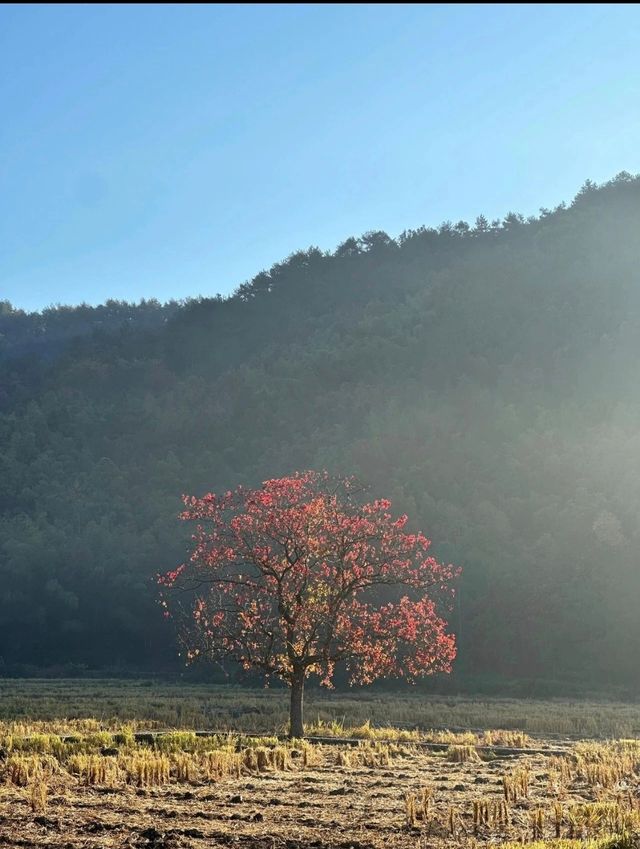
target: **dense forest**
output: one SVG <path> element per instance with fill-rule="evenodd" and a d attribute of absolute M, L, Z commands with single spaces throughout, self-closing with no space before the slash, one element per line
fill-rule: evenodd
<path fill-rule="evenodd" d="M 155 300 L 145 301 L 135 304 L 111 300 L 104 304 L 94 307 L 86 304 L 75 307 L 61 306 L 48 308 L 36 313 L 29 313 L 15 308 L 7 300 L 0 300 L 0 357 L 22 357 L 32 354 L 45 359 L 52 359 L 63 350 L 71 339 L 84 335 L 112 333 L 131 325 L 138 331 L 158 327 L 177 311 L 179 305 L 174 301 L 164 305 Z"/>
<path fill-rule="evenodd" d="M 238 288 L 234 295 L 161 305 L 155 302 L 55 309 L 30 315 L 0 303 L 0 658 L 5 672 L 74 667 L 155 671 L 170 669 L 176 652 L 170 631 L 155 601 L 155 575 L 179 563 L 185 552 L 185 529 L 177 519 L 181 492 L 201 494 L 313 467 L 358 476 L 432 538 L 435 555 L 464 568 L 453 624 L 459 638 L 458 676 L 548 680 L 640 691 L 640 567 L 640 393 L 640 178 L 624 173 L 600 187 L 588 181 L 571 203 L 526 219 L 513 212 L 500 221 L 459 222 L 405 232 L 395 240 L 379 231 L 348 239 L 330 254 L 314 248 L 296 253 Z"/>

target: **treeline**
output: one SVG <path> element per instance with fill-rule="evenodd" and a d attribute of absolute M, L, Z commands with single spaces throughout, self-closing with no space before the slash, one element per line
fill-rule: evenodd
<path fill-rule="evenodd" d="M 0 300 L 0 357 L 22 357 L 33 355 L 43 359 L 51 359 L 61 352 L 70 341 L 78 337 L 90 335 L 111 334 L 132 326 L 138 331 L 158 327 L 176 312 L 180 305 L 175 300 L 163 305 L 153 299 L 134 304 L 110 299 L 104 304 L 93 306 L 85 304 L 76 307 L 64 306 L 51 306 L 39 312 L 29 313 L 15 307 L 8 300 Z"/>
<path fill-rule="evenodd" d="M 396 240 L 379 231 L 346 241 L 330 254 L 314 249 L 297 253 L 240 287 L 233 296 L 150 308 L 119 304 L 119 318 L 103 332 L 68 333 L 60 346 L 35 351 L 28 338 L 39 318 L 4 310 L 0 331 L 6 341 L 0 368 L 0 652 L 6 669 L 78 664 L 94 668 L 166 669 L 175 654 L 171 635 L 154 602 L 154 575 L 178 563 L 185 553 L 184 529 L 176 519 L 181 492 L 203 493 L 311 467 L 356 474 L 433 538 L 435 554 L 464 567 L 454 624 L 459 636 L 458 670 L 463 675 L 565 680 L 568 685 L 640 687 L 640 571 L 637 560 L 640 508 L 640 397 L 637 391 L 640 342 L 640 178 L 624 173 L 602 187 L 587 182 L 572 203 L 527 219 L 512 213 L 500 222 L 451 223 L 404 233 Z M 83 325 L 82 313 L 63 310 L 67 327 Z"/>

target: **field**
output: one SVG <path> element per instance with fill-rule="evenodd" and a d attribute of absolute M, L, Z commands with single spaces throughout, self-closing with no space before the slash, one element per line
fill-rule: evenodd
<path fill-rule="evenodd" d="M 502 845 L 543 842 L 566 849 L 589 844 L 595 848 L 636 846 L 640 828 L 640 707 L 615 703 L 523 702 L 363 694 L 310 697 L 307 715 L 314 740 L 289 742 L 275 735 L 284 730 L 286 692 L 109 681 L 78 682 L 4 681 L 0 687 L 0 844 L 9 847 L 143 847 L 166 849 L 236 846 L 251 849 L 350 849 Z"/>

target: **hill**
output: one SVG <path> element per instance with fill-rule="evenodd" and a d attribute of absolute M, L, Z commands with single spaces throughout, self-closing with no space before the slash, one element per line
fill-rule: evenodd
<path fill-rule="evenodd" d="M 203 493 L 311 467 L 358 475 L 433 538 L 435 554 L 464 567 L 455 625 L 459 635 L 459 674 L 564 680 L 591 686 L 621 685 L 640 691 L 640 641 L 638 545 L 640 506 L 640 397 L 636 389 L 640 354 L 640 178 L 624 173 L 601 187 L 587 182 L 571 204 L 526 220 L 513 212 L 501 221 L 451 224 L 405 232 L 396 240 L 379 231 L 347 240 L 332 253 L 303 250 L 239 287 L 233 296 L 141 309 L 140 305 L 119 305 L 119 317 L 96 333 L 77 310 L 66 310 L 65 321 L 82 331 L 41 331 L 37 346 L 28 340 L 40 320 L 5 306 L 0 326 L 5 342 L 0 354 L 0 651 L 7 668 L 76 663 L 93 667 L 162 669 L 172 654 L 171 638 L 154 602 L 153 576 L 182 559 L 185 539 L 176 517 L 181 492 Z M 53 309 L 44 326 L 55 327 L 59 314 Z"/>

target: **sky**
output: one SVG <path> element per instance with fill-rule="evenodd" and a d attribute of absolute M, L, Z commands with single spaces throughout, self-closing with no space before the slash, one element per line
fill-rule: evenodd
<path fill-rule="evenodd" d="M 347 237 L 381 229 L 394 236 L 406 229 L 486 215 L 491 219 L 515 211 L 528 215 L 572 198 L 587 178 L 601 183 L 622 170 L 640 172 L 640 5 L 567 5 L 25 5 L 0 6 L 0 299 L 32 311 L 54 304 L 100 303 L 109 298 L 168 300 L 227 292 L 293 252 L 313 245 L 330 251 Z"/>

